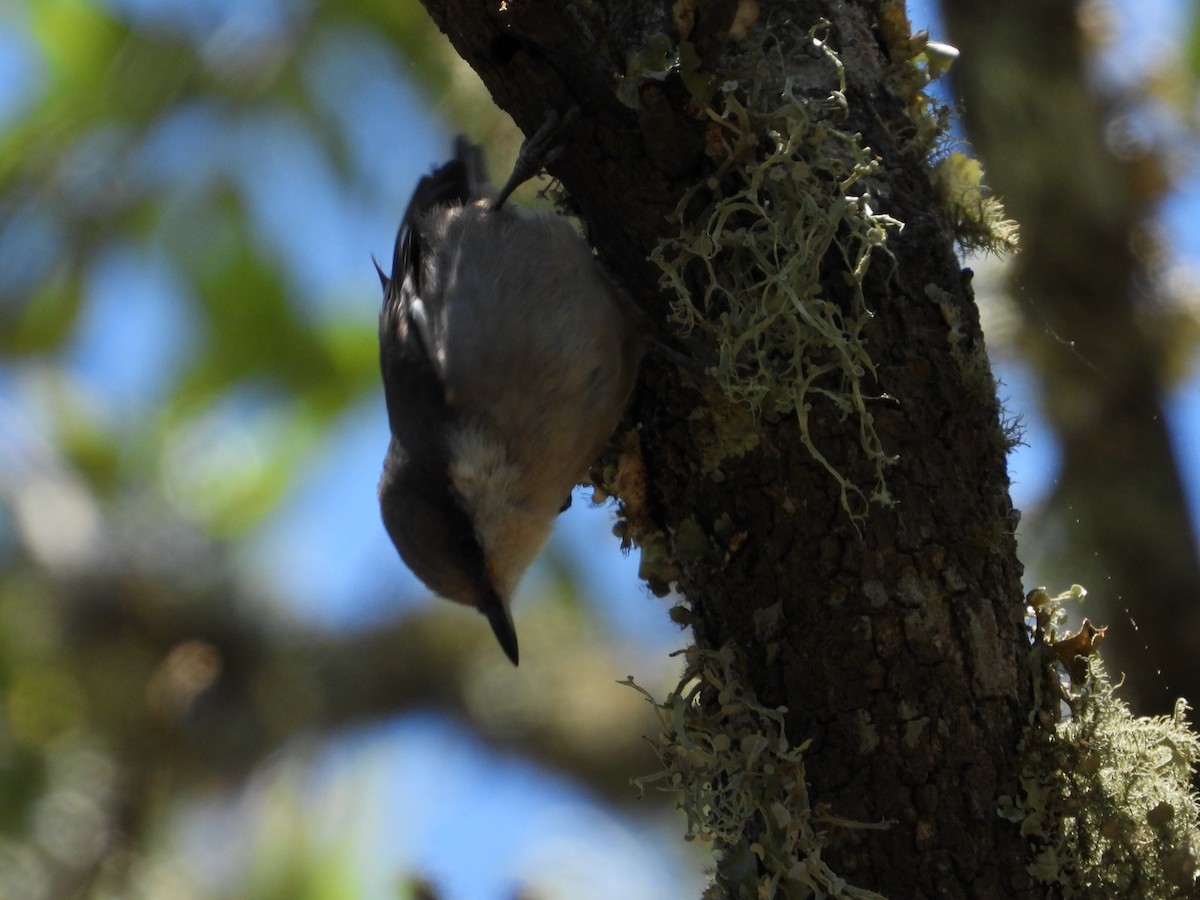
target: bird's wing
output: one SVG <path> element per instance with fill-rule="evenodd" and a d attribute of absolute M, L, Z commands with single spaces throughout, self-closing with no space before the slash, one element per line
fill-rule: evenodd
<path fill-rule="evenodd" d="M 394 434 L 420 434 L 427 424 L 425 418 L 438 414 L 444 407 L 444 388 L 432 355 L 433 350 L 425 302 L 422 298 L 424 240 L 420 228 L 422 216 L 431 209 L 469 202 L 472 190 L 472 171 L 467 160 L 457 157 L 420 180 L 403 217 L 395 242 L 391 275 L 386 275 L 376 263 L 384 294 L 379 323 L 380 360 L 390 423 Z"/>

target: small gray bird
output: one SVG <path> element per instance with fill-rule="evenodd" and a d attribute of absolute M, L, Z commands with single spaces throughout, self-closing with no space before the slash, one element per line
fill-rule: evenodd
<path fill-rule="evenodd" d="M 546 150 L 574 120 L 552 118 L 523 146 L 513 176 L 495 199 L 481 177 L 481 149 L 458 139 L 455 158 L 419 181 L 398 231 L 390 278 L 376 265 L 385 294 L 379 322 L 380 358 L 391 437 L 378 490 L 383 522 L 402 559 L 429 588 L 449 600 L 475 607 L 487 618 L 504 652 L 516 665 L 519 651 L 509 603 L 517 582 L 544 545 L 556 517 L 614 431 L 629 403 L 646 340 L 634 314 L 594 258 L 588 245 L 567 219 L 547 211 L 527 211 L 504 205 L 510 190 L 540 170 Z"/>

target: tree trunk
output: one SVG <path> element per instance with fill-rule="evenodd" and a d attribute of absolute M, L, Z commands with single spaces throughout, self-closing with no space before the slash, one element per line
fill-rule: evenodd
<path fill-rule="evenodd" d="M 902 222 L 870 257 L 857 312 L 853 260 L 839 255 L 854 239 L 842 224 L 815 259 L 820 285 L 794 286 L 804 297 L 821 297 L 849 335 L 861 329 L 860 355 L 839 380 L 818 374 L 824 364 L 836 371 L 846 347 L 835 340 L 805 352 L 794 410 L 777 401 L 736 406 L 727 383 L 745 376 L 745 359 L 734 356 L 722 389 L 662 352 L 647 360 L 636 406 L 647 481 L 644 514 L 665 537 L 672 580 L 689 605 L 699 648 L 735 647 L 741 687 L 766 707 L 786 706 L 785 729 L 793 748 L 809 740 L 803 761 L 815 824 L 826 831 L 821 857 L 841 878 L 891 897 L 1034 897 L 1023 838 L 996 812 L 1000 795 L 1016 795 L 1016 748 L 1031 705 L 1023 603 L 1005 464 L 1006 440 L 969 283 L 953 252 L 954 237 L 931 182 L 923 142 L 916 140 L 903 4 L 773 3 L 737 42 L 750 3 L 481 3 L 476 0 L 422 0 L 441 28 L 527 134 L 539 124 L 547 107 L 584 109 L 566 150 L 549 168 L 566 186 L 602 259 L 669 342 L 710 373 L 722 370 L 735 335 L 712 336 L 729 308 L 718 296 L 707 309 L 700 298 L 712 283 L 689 268 L 679 279 L 701 311 L 689 336 L 665 323 L 681 301 L 662 288 L 651 254 L 695 219 L 730 182 L 730 117 L 703 115 L 696 98 L 707 91 L 743 103 L 755 74 L 737 57 L 743 46 L 830 21 L 817 41 L 785 46 L 779 57 L 791 68 L 787 98 L 830 98 L 843 106 L 836 125 L 880 162 L 869 178 L 848 188 L 851 212 L 869 206 Z M 714 895 L 754 897 L 764 870 L 724 843 Z M 750 808 L 741 830 L 745 846 L 760 845 L 775 825 Z M 714 434 L 731 418 L 741 424 L 732 450 L 714 457 Z M 829 169 L 835 162 L 800 148 L 797 173 Z M 872 830 L 830 826 L 830 817 L 893 824 Z M 713 174 L 682 210 L 682 226 L 669 220 L 681 197 Z M 764 263 L 812 250 L 790 246 L 769 248 Z M 745 262 L 731 257 L 714 260 L 713 280 Z M 764 360 L 763 378 L 788 367 L 778 352 Z M 825 47 L 844 65 L 844 91 L 838 88 Z M 746 225 L 745 210 L 732 214 L 729 227 Z M 834 190 L 828 202 L 844 210 L 846 197 Z M 768 152 L 765 133 L 748 152 Z M 683 36 L 687 53 L 671 56 Z"/>

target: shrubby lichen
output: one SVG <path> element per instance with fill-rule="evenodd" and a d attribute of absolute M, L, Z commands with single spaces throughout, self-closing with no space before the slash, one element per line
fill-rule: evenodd
<path fill-rule="evenodd" d="M 1017 822 L 1033 844 L 1034 855 L 1028 871 L 1065 898 L 1183 898 L 1197 896 L 1200 855 L 1200 810 L 1190 782 L 1200 756 L 1200 740 L 1185 719 L 1187 704 L 1181 699 L 1170 716 L 1136 717 L 1117 696 L 1097 652 L 1104 631 L 1086 624 L 1073 634 L 1065 628 L 1064 602 L 1082 599 L 1085 592 L 1077 586 L 1053 598 L 1040 588 L 1031 592 L 1029 612 L 1036 636 L 1031 653 L 1035 687 L 1035 706 L 1022 742 L 1021 797 L 1003 798 L 1001 813 Z"/>
<path fill-rule="evenodd" d="M 983 169 L 980 162 L 960 151 L 953 151 L 932 159 L 931 178 L 940 195 L 942 207 L 949 219 L 960 247 L 965 251 L 991 252 L 1001 256 L 1018 250 L 1019 227 L 1016 222 L 1007 218 L 1002 202 L 991 194 L 983 183 Z"/>
<path fill-rule="evenodd" d="M 883 472 L 890 460 L 877 436 L 867 401 L 875 370 L 863 332 L 872 315 L 864 297 L 864 280 L 874 258 L 886 251 L 887 234 L 903 227 L 898 220 L 875 210 L 871 190 L 879 162 L 860 134 L 843 129 L 848 111 L 843 63 L 824 38 L 825 23 L 805 33 L 763 32 L 756 45 L 744 48 L 746 66 L 719 86 L 707 107 L 709 153 L 719 161 L 713 175 L 684 194 L 673 215 L 679 232 L 661 241 L 650 257 L 662 270 L 662 283 L 673 293 L 673 320 L 687 332 L 706 332 L 716 355 L 710 372 L 723 395 L 758 419 L 795 415 L 804 448 L 838 481 L 843 507 L 856 522 L 866 516 L 869 501 L 890 503 Z M 818 402 L 855 426 L 862 449 L 875 466 L 875 483 L 865 489 L 851 482 L 815 445 L 809 421 Z M 738 427 L 728 433 L 715 421 L 715 450 L 707 455 L 706 470 L 715 471 L 717 461 L 746 452 L 745 423 L 733 418 Z M 833 263 L 845 273 L 835 298 L 822 276 Z M 828 84 L 814 92 L 813 83 Z"/>
<path fill-rule="evenodd" d="M 951 136 L 949 108 L 929 89 L 931 84 L 950 70 L 959 56 L 958 50 L 950 45 L 930 40 L 926 31 L 913 33 L 903 3 L 888 1 L 879 8 L 881 33 L 892 61 L 886 80 L 893 91 L 904 100 L 912 129 L 907 135 L 901 135 L 909 149 L 925 158 L 929 166 L 931 181 L 939 196 L 941 208 L 961 250 L 987 252 L 1003 255 L 1018 250 L 1018 224 L 1006 216 L 1003 203 L 985 186 L 981 162 L 961 151 L 959 141 Z"/>
<path fill-rule="evenodd" d="M 809 802 L 802 754 L 808 742 L 793 746 L 784 732 L 784 708 L 765 708 L 741 680 L 737 654 L 728 646 L 716 652 L 693 647 L 681 652 L 688 664 L 676 689 L 661 703 L 629 678 L 624 682 L 643 694 L 654 707 L 662 732 L 652 744 L 663 770 L 634 781 L 641 788 L 648 786 L 680 793 L 680 807 L 687 816 L 687 837 L 713 843 L 725 857 L 729 868 L 743 873 L 733 896 L 764 900 L 831 896 L 869 900 L 882 900 L 879 894 L 847 884 L 820 858 L 825 832 L 832 828 L 883 828 L 889 823 L 859 823 L 838 818 Z"/>

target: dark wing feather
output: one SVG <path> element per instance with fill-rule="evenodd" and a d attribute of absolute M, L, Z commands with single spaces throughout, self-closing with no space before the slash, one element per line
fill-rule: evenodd
<path fill-rule="evenodd" d="M 398 232 L 394 250 L 391 281 L 406 280 L 409 275 L 416 277 L 420 267 L 421 240 L 417 228 L 417 220 L 426 212 L 436 207 L 466 204 L 471 200 L 471 179 L 467 162 L 457 157 L 423 178 L 417 185 L 403 218 Z"/>
<path fill-rule="evenodd" d="M 379 324 L 380 360 L 390 425 L 393 433 L 404 444 L 414 441 L 418 446 L 441 430 L 435 427 L 444 413 L 444 390 L 418 326 L 423 314 L 421 295 L 423 239 L 419 227 L 422 215 L 435 207 L 469 202 L 472 189 L 470 165 L 464 159 L 456 158 L 421 179 L 414 192 L 397 233 L 390 278 L 379 272 L 384 295 Z"/>

